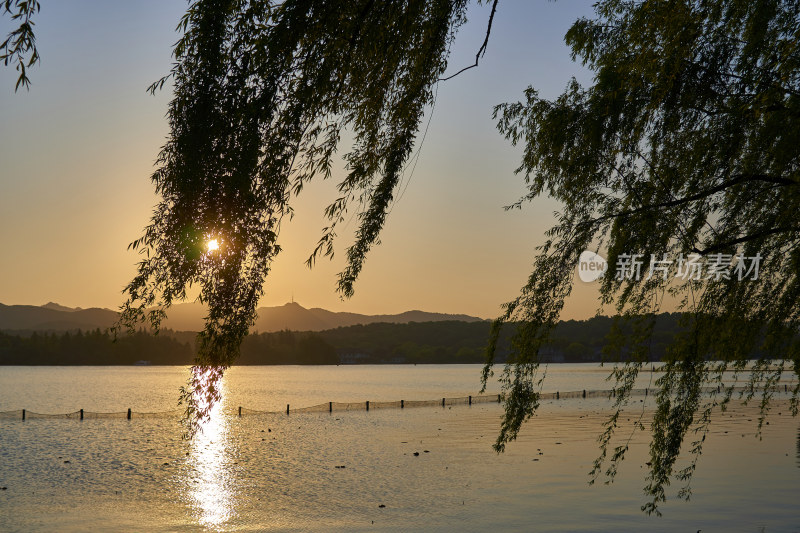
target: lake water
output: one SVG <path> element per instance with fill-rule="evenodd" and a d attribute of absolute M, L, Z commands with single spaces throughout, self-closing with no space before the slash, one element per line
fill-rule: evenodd
<path fill-rule="evenodd" d="M 337 412 L 235 416 L 237 406 L 272 412 L 326 402 L 416 400 L 475 395 L 479 388 L 479 365 L 378 366 L 322 367 L 235 367 L 224 380 L 224 399 L 202 434 L 187 442 L 175 417 L 77 419 L 0 419 L 0 488 L 0 531 L 196 531 L 698 531 L 800 531 L 800 420 L 789 416 L 786 399 L 777 398 L 761 441 L 754 437 L 757 408 L 738 406 L 716 417 L 693 483 L 693 497 L 688 503 L 675 499 L 677 481 L 659 518 L 642 514 L 648 435 L 634 434 L 629 454 L 613 484 L 588 486 L 588 473 L 597 453 L 596 438 L 608 413 L 607 400 L 595 398 L 546 401 L 503 455 L 491 450 L 503 408 L 497 404 Z M 1 367 L 0 372 L 0 412 L 24 409 L 34 413 L 101 412 L 154 412 L 175 410 L 178 387 L 188 378 L 185 367 Z M 607 389 L 607 369 L 592 365 L 550 365 L 544 391 Z M 650 413 L 652 397 L 637 398 L 622 420 L 621 438 L 627 441 L 633 421 Z M 642 374 L 640 387 L 648 387 L 656 375 Z"/>

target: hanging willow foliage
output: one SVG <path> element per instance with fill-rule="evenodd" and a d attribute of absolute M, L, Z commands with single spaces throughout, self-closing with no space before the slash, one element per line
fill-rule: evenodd
<path fill-rule="evenodd" d="M 426 109 L 432 100 L 432 88 L 445 70 L 447 51 L 459 25 L 463 23 L 467 1 L 438 0 L 329 2 L 325 1 L 198 1 L 191 3 L 178 28 L 184 33 L 174 48 L 175 64 L 169 75 L 150 86 L 154 92 L 172 78 L 175 93 L 168 110 L 170 134 L 152 178 L 161 199 L 143 236 L 130 245 L 144 255 L 135 278 L 125 289 L 128 299 L 122 309 L 121 323 L 133 327 L 144 319 L 157 327 L 171 304 L 184 299 L 190 286 L 200 285 L 200 301 L 208 306 L 208 315 L 197 342 L 198 352 L 191 383 L 182 391 L 192 432 L 219 398 L 218 381 L 239 353 L 239 346 L 254 322 L 257 304 L 272 260 L 280 250 L 277 240 L 282 218 L 291 215 L 290 199 L 315 175 L 327 179 L 344 130 L 353 135 L 353 145 L 344 156 L 348 173 L 338 185 L 339 196 L 325 210 L 330 222 L 311 258 L 332 254 L 336 228 L 355 202 L 359 211 L 355 242 L 347 250 L 347 265 L 339 277 L 338 290 L 348 298 L 369 250 L 376 243 Z M 212 239 L 219 247 L 207 246 Z"/>
<path fill-rule="evenodd" d="M 491 376 L 500 330 L 508 323 L 517 328 L 503 373 L 505 415 L 495 447 L 500 452 L 537 408 L 543 378 L 538 358 L 571 292 L 579 255 L 588 248 L 605 252 L 612 270 L 601 282 L 602 302 L 614 305 L 620 318 L 605 350 L 609 357 L 630 361 L 612 370 L 614 409 L 600 438 L 600 453 L 591 475 L 612 481 L 630 440 L 611 448 L 640 369 L 650 359 L 654 318 L 667 294 L 672 294 L 686 312 L 683 331 L 670 347 L 656 390 L 645 512 L 656 513 L 672 478 L 684 484 L 678 495 L 686 498 L 713 414 L 730 403 L 734 391 L 725 375 L 749 375 L 744 399 L 760 401 L 759 431 L 781 375 L 800 376 L 800 225 L 800 4 L 785 0 L 599 0 L 595 19 L 578 19 L 566 36 L 573 55 L 596 74 L 591 88 L 572 81 L 561 96 L 550 102 L 529 87 L 524 102 L 498 106 L 494 112 L 502 135 L 525 148 L 520 170 L 530 190 L 514 207 L 545 194 L 565 206 L 534 263 L 529 281 L 493 326 L 483 384 Z M 337 287 L 344 297 L 350 296 L 368 251 L 376 242 L 435 85 L 444 73 L 449 46 L 465 16 L 467 0 L 356 0 L 342 3 L 322 0 L 193 1 L 181 22 L 173 71 L 150 88 L 155 91 L 172 78 L 175 94 L 169 108 L 170 136 L 160 155 L 153 179 L 161 199 L 143 236 L 130 245 L 144 255 L 135 278 L 127 287 L 120 325 L 132 327 L 145 320 L 157 328 L 172 302 L 183 300 L 194 283 L 209 310 L 189 385 L 182 390 L 191 435 L 219 398 L 218 382 L 254 321 L 255 311 L 272 260 L 280 250 L 277 240 L 282 219 L 291 214 L 290 200 L 316 175 L 327 179 L 344 131 L 354 136 L 339 194 L 324 213 L 331 220 L 310 259 L 333 254 L 333 240 L 347 210 L 357 204 L 359 225 Z M 36 1 L 3 0 L 0 10 L 21 24 L 0 47 L 0 59 L 21 71 L 16 87 L 29 85 L 25 68 L 38 60 L 30 17 L 40 9 Z M 703 267 L 733 265 L 738 257 L 760 257 L 758 277 L 741 281 L 738 276 L 676 277 L 683 264 L 674 259 L 696 253 Z M 614 277 L 614 267 L 639 253 L 641 277 Z M 688 452 L 688 465 L 676 468 L 680 451 Z M 643 275 L 673 258 L 658 276 Z M 799 386 L 793 387 L 792 410 L 796 415 Z M 632 429 L 646 429 L 639 416 Z M 475 60 L 486 50 L 489 32 Z M 493 1 L 489 29 L 498 3 Z"/>
<path fill-rule="evenodd" d="M 520 169 L 530 190 L 513 208 L 544 194 L 563 202 L 563 211 L 536 259 L 527 284 L 494 325 L 483 382 L 490 376 L 499 332 L 505 323 L 520 324 L 502 377 L 507 411 L 495 447 L 501 451 L 536 409 L 542 375 L 538 351 L 548 339 L 575 281 L 575 268 L 584 249 L 606 252 L 610 271 L 601 280 L 602 303 L 615 305 L 619 322 L 604 352 L 616 361 L 629 360 L 613 370 L 615 408 L 600 439 L 601 453 L 591 474 L 611 481 L 628 448 L 627 435 L 618 446 L 610 447 L 642 364 L 652 359 L 650 340 L 655 316 L 670 293 L 685 312 L 683 331 L 670 347 L 656 390 L 645 513 L 657 513 L 671 478 L 683 483 L 678 496 L 689 498 L 691 479 L 714 412 L 724 408 L 734 394 L 730 378 L 744 374 L 749 384 L 743 399 L 760 401 L 759 431 L 779 377 L 800 377 L 800 226 L 796 217 L 800 209 L 800 3 L 793 1 L 603 1 L 595 5 L 597 19 L 579 19 L 565 36 L 574 56 L 596 73 L 592 87 L 584 88 L 573 80 L 561 96 L 551 101 L 540 98 L 534 88 L 527 89 L 525 102 L 496 106 L 499 131 L 525 151 Z M 617 276 L 616 267 L 633 264 L 640 261 L 640 276 Z M 740 277 L 736 270 L 746 259 L 749 270 L 757 260 L 759 272 Z M 687 452 L 688 464 L 682 469 L 675 464 L 681 451 Z M 702 269 L 687 271 L 690 253 Z M 793 387 L 792 412 L 797 413 L 798 386 Z M 637 421 L 632 430 L 646 428 Z"/>

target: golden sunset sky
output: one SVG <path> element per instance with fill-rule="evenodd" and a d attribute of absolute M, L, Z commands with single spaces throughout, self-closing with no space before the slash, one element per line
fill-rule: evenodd
<path fill-rule="evenodd" d="M 169 129 L 164 116 L 171 93 L 169 87 L 152 97 L 145 87 L 169 71 L 176 24 L 186 8 L 186 1 L 82 1 L 44 1 L 35 27 L 42 63 L 30 70 L 31 90 L 13 93 L 17 73 L 10 67 L 0 69 L 0 228 L 0 303 L 41 305 L 51 300 L 68 306 L 117 308 L 123 301 L 121 290 L 135 272 L 136 253 L 126 251 L 127 244 L 139 236 L 156 201 L 149 175 Z M 342 302 L 334 288 L 355 223 L 340 231 L 336 257 L 309 270 L 304 264 L 326 224 L 322 210 L 334 197 L 336 180 L 344 175 L 340 167 L 331 181 L 311 183 L 295 202 L 296 217 L 282 228 L 280 241 L 284 250 L 275 263 L 260 305 L 281 305 L 292 298 L 303 306 L 373 314 L 415 309 L 493 317 L 500 312 L 500 304 L 515 297 L 529 274 L 537 245 L 541 244 L 559 206 L 549 199 L 540 199 L 515 212 L 501 209 L 525 193 L 522 177 L 514 174 L 522 152 L 500 136 L 490 115 L 495 104 L 520 100 L 524 89 L 531 84 L 545 97 L 557 97 L 573 75 L 585 85 L 592 75 L 571 60 L 562 36 L 578 16 L 592 16 L 590 0 L 544 1 L 504 0 L 499 4 L 488 49 L 479 66 L 439 85 L 437 102 L 413 175 L 409 167 L 400 197 L 387 220 L 381 245 L 371 251 L 352 300 Z M 472 6 L 469 22 L 460 31 L 449 62 L 452 73 L 471 63 L 484 37 L 490 6 Z M 576 289 L 563 318 L 588 318 L 598 309 L 595 286 L 576 281 Z M 5 16 L 0 22 L 0 33 L 7 34 L 12 24 Z"/>

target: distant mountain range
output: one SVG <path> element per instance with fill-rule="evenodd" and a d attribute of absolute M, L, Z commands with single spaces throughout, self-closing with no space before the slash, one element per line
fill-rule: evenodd
<path fill-rule="evenodd" d="M 21 305 L 6 305 L 0 304 L 0 330 L 66 331 L 80 329 L 85 330 L 104 329 L 112 325 L 117 319 L 118 313 L 112 310 L 97 308 L 84 309 L 64 307 L 51 302 L 43 306 Z"/>
<path fill-rule="evenodd" d="M 294 302 L 280 306 L 259 308 L 257 321 L 252 331 L 271 332 L 287 329 L 297 331 L 319 331 L 361 324 L 456 321 L 477 322 L 485 319 L 462 314 L 433 313 L 415 310 L 393 315 L 368 315 L 344 312 L 334 312 L 319 308 L 307 309 Z M 42 306 L 22 305 L 0 305 L 0 330 L 11 331 L 59 331 L 104 329 L 113 325 L 118 315 L 117 311 L 101 308 L 70 308 L 51 302 Z M 178 331 L 200 331 L 207 310 L 199 303 L 175 304 L 168 312 L 168 317 L 161 327 Z"/>

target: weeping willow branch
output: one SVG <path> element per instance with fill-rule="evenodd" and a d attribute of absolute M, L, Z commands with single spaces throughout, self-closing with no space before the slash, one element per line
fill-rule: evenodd
<path fill-rule="evenodd" d="M 533 274 L 493 327 L 482 379 L 491 377 L 500 326 L 521 324 L 501 380 L 505 396 L 505 414 L 496 448 L 501 451 L 537 408 L 537 358 L 571 291 L 577 259 L 582 250 L 602 251 L 611 269 L 600 281 L 601 304 L 613 306 L 621 322 L 605 349 L 617 359 L 629 361 L 615 368 L 609 378 L 615 383 L 612 410 L 599 441 L 601 450 L 590 477 L 612 482 L 628 448 L 626 443 L 614 445 L 623 410 L 643 362 L 650 360 L 651 316 L 660 311 L 665 294 L 674 297 L 685 317 L 683 331 L 669 347 L 661 378 L 657 379 L 644 512 L 658 514 L 671 479 L 682 482 L 679 498 L 691 497 L 691 482 L 713 414 L 731 401 L 732 389 L 722 385 L 722 374 L 749 371 L 747 401 L 760 398 L 758 432 L 768 412 L 776 382 L 790 366 L 795 380 L 800 373 L 800 232 L 795 219 L 800 205 L 800 125 L 796 119 L 800 110 L 800 62 L 795 54 L 800 6 L 795 2 L 775 2 L 768 10 L 761 4 L 729 2 L 619 2 L 608 0 L 595 4 L 595 19 L 578 19 L 565 36 L 574 56 L 594 72 L 593 85 L 584 88 L 573 79 L 558 98 L 546 101 L 530 86 L 523 101 L 496 106 L 494 114 L 501 134 L 524 149 L 519 169 L 529 190 L 518 204 L 545 195 L 562 203 L 562 213 L 533 263 Z M 701 267 L 708 267 L 713 258 L 758 257 L 760 262 L 757 279 L 730 276 L 678 277 L 678 259 L 693 251 L 702 253 Z M 642 258 L 641 276 L 617 277 L 614 266 L 633 253 Z M 687 467 L 676 467 L 683 445 L 690 435 L 697 435 L 683 451 L 690 457 Z M 646 276 L 665 257 L 671 257 L 663 276 Z M 791 395 L 792 412 L 797 413 L 798 385 Z"/>
<path fill-rule="evenodd" d="M 263 0 L 193 1 L 178 27 L 182 34 L 174 49 L 175 62 L 172 71 L 149 87 L 152 92 L 172 81 L 174 94 L 168 113 L 170 135 L 159 156 L 152 179 L 161 198 L 142 237 L 130 244 L 142 257 L 135 277 L 124 290 L 128 297 L 121 310 L 120 329 L 148 320 L 156 330 L 172 303 L 186 299 L 189 287 L 199 287 L 199 300 L 210 309 L 197 343 L 198 351 L 192 377 L 182 393 L 190 435 L 201 425 L 218 399 L 219 381 L 238 355 L 240 345 L 256 318 L 255 311 L 273 260 L 281 250 L 278 240 L 282 221 L 292 213 L 291 200 L 315 177 L 329 178 L 344 130 L 350 132 L 354 143 L 343 156 L 347 171 L 338 188 L 343 194 L 325 211 L 332 224 L 313 255 L 333 255 L 333 228 L 356 199 L 359 224 L 337 287 L 344 297 L 350 297 L 368 252 L 376 243 L 396 193 L 401 173 L 412 151 L 423 115 L 433 99 L 433 87 L 446 68 L 449 47 L 459 26 L 465 22 L 466 0 L 360 1 L 337 3 L 315 0 L 274 2 Z"/>

